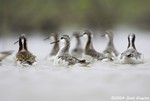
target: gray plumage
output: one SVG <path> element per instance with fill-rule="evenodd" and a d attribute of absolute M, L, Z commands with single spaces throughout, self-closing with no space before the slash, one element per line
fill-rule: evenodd
<path fill-rule="evenodd" d="M 128 46 L 126 51 L 122 53 L 120 59 L 126 58 L 127 59 L 131 58 L 129 59 L 135 59 L 139 62 L 140 62 L 144 61 L 141 59 L 143 58 L 141 53 L 140 53 L 136 50 L 135 43 L 135 34 L 132 34 L 128 35 Z"/>
<path fill-rule="evenodd" d="M 88 62 L 87 62 L 84 60 L 80 60 L 75 57 L 74 57 L 69 54 L 70 42 L 70 37 L 67 35 L 62 35 L 60 40 L 64 39 L 65 41 L 64 47 L 61 48 L 58 52 L 56 56 L 58 59 L 64 60 L 69 63 L 67 64 L 70 65 L 74 65 L 78 63 L 87 65 L 88 64 L 90 63 Z M 54 60 L 54 64 L 56 61 L 58 60 Z"/>
<path fill-rule="evenodd" d="M 52 48 L 51 53 L 50 51 L 50 56 L 56 55 L 60 48 L 59 47 L 59 43 L 55 43 Z M 54 41 L 58 40 L 58 33 L 53 33 L 49 36 L 52 37 L 54 37 Z"/>
<path fill-rule="evenodd" d="M 108 32 L 107 30 L 105 34 L 104 34 L 107 39 L 108 37 L 108 43 L 104 51 L 103 52 L 105 55 L 106 53 L 112 55 L 110 54 L 115 54 L 113 55 L 118 56 L 119 53 L 116 49 L 114 45 L 113 39 L 114 35 L 113 37 L 113 32 L 109 30 Z"/>
<path fill-rule="evenodd" d="M 68 55 L 65 55 L 57 57 L 60 58 L 63 60 L 67 61 L 68 63 L 68 65 L 76 65 L 74 64 L 79 63 L 83 64 L 81 63 L 86 64 L 86 61 L 84 60 L 80 60 L 75 57 Z M 89 64 L 88 62 L 87 64 Z"/>
<path fill-rule="evenodd" d="M 81 57 L 83 52 L 83 48 L 81 46 L 81 41 L 79 35 L 81 34 L 78 32 L 74 32 L 73 35 L 74 38 L 75 36 L 76 42 L 75 48 L 72 49 L 71 54 L 74 56 Z"/>
<path fill-rule="evenodd" d="M 59 43 L 54 43 L 54 44 L 50 52 L 49 56 L 53 56 L 56 55 L 59 50 Z M 52 33 L 46 38 L 44 40 L 50 39 L 51 37 L 54 38 L 54 41 L 57 41 L 59 36 L 58 33 L 54 32 L 56 33 Z"/>
<path fill-rule="evenodd" d="M 87 41 L 84 51 L 85 55 L 89 55 L 90 56 L 94 58 L 92 59 L 102 60 L 104 58 L 103 54 L 96 51 L 93 46 L 92 39 L 92 35 L 90 31 L 86 30 L 82 36 L 85 35 L 87 35 L 88 38 Z"/>
<path fill-rule="evenodd" d="M 121 59 L 124 55 L 126 57 L 139 59 L 140 57 L 141 59 L 141 52 L 140 54 L 137 50 L 133 49 L 127 49 L 126 51 L 121 54 Z"/>

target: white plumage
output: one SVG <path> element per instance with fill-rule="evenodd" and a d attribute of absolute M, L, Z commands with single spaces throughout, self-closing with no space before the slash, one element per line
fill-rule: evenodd
<path fill-rule="evenodd" d="M 128 36 L 128 47 L 126 51 L 122 53 L 121 54 L 119 58 L 121 63 L 130 64 L 132 64 L 143 63 L 144 59 L 144 56 L 136 50 L 135 43 L 134 45 L 135 39 L 135 35 L 133 34 L 129 35 Z"/>

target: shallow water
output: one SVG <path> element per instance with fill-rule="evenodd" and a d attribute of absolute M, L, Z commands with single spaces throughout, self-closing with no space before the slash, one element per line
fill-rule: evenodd
<path fill-rule="evenodd" d="M 55 67 L 49 63 L 45 62 L 44 59 L 49 52 L 51 46 L 49 45 L 50 41 L 43 42 L 42 40 L 44 37 L 38 36 L 34 38 L 32 37 L 28 39 L 29 44 L 28 44 L 30 51 L 37 55 L 39 60 L 36 66 L 28 67 L 24 68 L 15 66 L 12 61 L 18 48 L 18 45 L 13 45 L 11 44 L 17 40 L 15 39 L 7 39 L 5 47 L 5 50 L 15 50 L 15 53 L 6 60 L 2 62 L 4 63 L 0 67 L 0 101 L 59 101 L 112 101 L 114 97 L 123 98 L 121 101 L 127 101 L 128 96 L 131 97 L 148 97 L 149 99 L 143 100 L 137 100 L 140 101 L 149 101 L 150 93 L 150 53 L 149 55 L 150 48 L 148 47 L 150 36 L 142 33 L 148 33 L 136 30 L 125 30 L 121 36 L 121 29 L 117 29 L 114 31 L 118 34 L 115 35 L 115 45 L 117 49 L 121 52 L 125 50 L 127 46 L 127 35 L 129 32 L 133 32 L 137 33 L 136 46 L 139 52 L 143 53 L 145 59 L 143 64 L 132 65 L 126 64 L 117 64 L 110 62 L 96 62 L 89 67 L 82 67 L 76 66 L 68 68 L 64 67 Z M 94 46 L 98 51 L 102 51 L 105 47 L 106 43 L 106 39 L 101 39 L 94 40 Z M 131 101 L 136 101 L 135 99 Z M 0 44 L 4 44 L 3 42 Z M 0 47 L 2 51 L 2 47 Z"/>

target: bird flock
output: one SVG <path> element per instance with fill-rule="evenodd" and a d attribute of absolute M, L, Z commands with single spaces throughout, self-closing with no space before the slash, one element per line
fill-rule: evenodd
<path fill-rule="evenodd" d="M 77 65 L 84 66 L 88 66 L 96 61 L 105 62 L 110 62 L 126 64 L 136 64 L 143 63 L 144 59 L 143 60 L 143 55 L 139 52 L 137 50 L 135 46 L 135 41 L 136 37 L 135 34 L 129 34 L 127 38 L 128 40 L 128 44 L 127 48 L 124 52 L 120 53 L 117 51 L 114 45 L 113 38 L 114 37 L 112 31 L 106 31 L 106 33 L 100 36 L 105 37 L 108 39 L 108 43 L 106 47 L 103 52 L 100 52 L 96 51 L 93 45 L 93 35 L 91 31 L 87 30 L 85 30 L 83 34 L 81 34 L 78 32 L 74 32 L 72 36 L 71 37 L 68 35 L 61 35 L 60 38 L 58 33 L 52 33 L 46 38 L 43 40 L 47 40 L 53 38 L 53 42 L 49 43 L 53 45 L 53 46 L 50 53 L 46 58 L 46 61 L 56 66 L 70 66 Z M 30 52 L 27 46 L 27 38 L 25 34 L 21 34 L 18 39 L 14 44 L 19 44 L 18 52 L 16 54 L 15 59 L 15 63 L 16 65 L 27 66 L 36 65 L 37 61 L 38 63 L 36 55 Z M 0 52 L 0 61 L 1 61 L 14 52 L 12 51 L 3 51 L 5 52 Z M 73 36 L 76 40 L 76 44 L 74 48 L 73 48 L 70 53 L 70 47 L 72 38 Z M 86 46 L 82 47 L 81 42 L 82 37 L 86 38 L 85 45 Z M 62 43 L 62 45 L 59 44 Z"/>

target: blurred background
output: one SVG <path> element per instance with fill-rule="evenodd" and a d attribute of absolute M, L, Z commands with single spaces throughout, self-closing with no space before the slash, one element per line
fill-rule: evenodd
<path fill-rule="evenodd" d="M 0 66 L 0 101 L 73 101 L 112 101 L 111 97 L 114 96 L 134 96 L 149 97 L 150 93 L 150 47 L 148 47 L 150 42 L 150 0 L 0 0 L 0 51 L 14 50 L 14 53 L 3 62 L 2 66 Z M 92 68 L 75 67 L 67 68 L 56 68 L 52 65 L 46 63 L 45 58 L 50 52 L 53 45 L 49 45 L 53 40 L 42 41 L 42 40 L 50 34 L 48 33 L 56 32 L 64 34 L 72 34 L 73 31 L 81 31 L 85 29 L 89 29 L 94 31 L 94 35 L 93 46 L 98 52 L 102 52 L 105 48 L 108 41 L 104 38 L 100 37 L 100 33 L 109 29 L 112 29 L 114 33 L 114 44 L 117 50 L 121 53 L 125 51 L 128 45 L 127 34 L 136 33 L 136 49 L 144 55 L 144 64 L 134 65 L 122 65 L 106 62 L 97 62 L 91 65 Z M 29 51 L 38 57 L 38 62 L 36 66 L 32 68 L 20 68 L 14 64 L 16 54 L 18 50 L 18 44 L 14 45 L 13 43 L 17 41 L 19 34 L 27 34 Z M 83 37 L 82 41 L 82 47 L 85 48 L 85 41 Z M 75 39 L 71 43 L 71 48 L 74 48 Z M 145 101 L 140 99 L 137 101 Z M 133 99 L 127 99 L 133 101 Z"/>
<path fill-rule="evenodd" d="M 127 25 L 132 26 L 138 28 L 142 30 L 149 30 L 150 28 L 150 0 L 0 0 L 0 35 L 13 34 L 19 34 L 24 33 L 28 34 L 34 32 L 40 32 L 43 34 L 47 34 L 56 31 L 61 31 L 62 29 L 77 28 L 82 29 L 88 28 L 94 30 L 100 30 L 104 31 L 108 29 L 112 29 L 120 25 Z"/>

